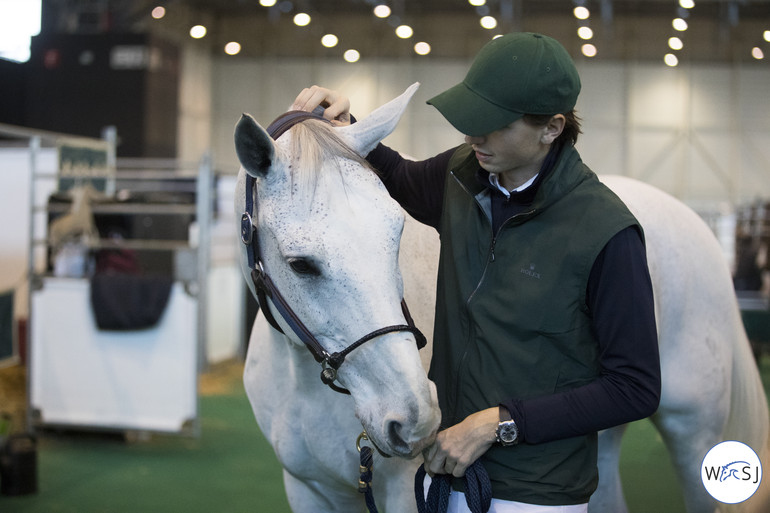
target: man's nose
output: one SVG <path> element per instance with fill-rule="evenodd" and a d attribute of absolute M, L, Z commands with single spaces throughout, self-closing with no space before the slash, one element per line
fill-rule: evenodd
<path fill-rule="evenodd" d="M 475 144 L 477 145 L 481 144 L 485 141 L 485 137 L 483 136 L 475 136 L 465 135 L 465 139 L 466 143 L 473 145 Z"/>

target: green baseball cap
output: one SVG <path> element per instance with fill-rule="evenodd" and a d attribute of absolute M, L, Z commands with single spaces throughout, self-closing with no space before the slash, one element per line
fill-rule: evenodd
<path fill-rule="evenodd" d="M 509 125 L 526 114 L 549 115 L 570 112 L 574 107 L 581 88 L 580 80 L 575 64 L 563 46 L 553 38 L 536 33 L 511 33 L 492 40 L 483 47 L 474 60 L 463 82 L 428 100 L 449 122 L 463 134 L 471 136 L 482 136 Z"/>

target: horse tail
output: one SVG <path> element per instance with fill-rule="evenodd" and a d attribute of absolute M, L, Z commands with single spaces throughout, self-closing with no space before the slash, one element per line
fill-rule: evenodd
<path fill-rule="evenodd" d="M 770 419 L 767 399 L 757 367 L 757 363 L 744 328 L 736 301 L 733 314 L 736 333 L 733 339 L 733 361 L 732 359 L 730 413 L 724 433 L 723 440 L 737 440 L 749 445 L 759 456 L 763 469 L 770 469 Z M 738 505 L 729 511 L 753 512 L 770 512 L 770 479 L 764 478 L 757 492 L 747 501 Z"/>

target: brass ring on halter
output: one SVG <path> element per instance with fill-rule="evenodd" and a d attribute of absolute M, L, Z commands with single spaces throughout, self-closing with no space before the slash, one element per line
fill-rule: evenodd
<path fill-rule="evenodd" d="M 369 439 L 365 430 L 361 432 L 361 433 L 357 438 L 356 443 L 356 447 L 359 453 L 361 452 L 361 447 L 360 443 L 362 439 L 368 441 L 369 441 Z"/>

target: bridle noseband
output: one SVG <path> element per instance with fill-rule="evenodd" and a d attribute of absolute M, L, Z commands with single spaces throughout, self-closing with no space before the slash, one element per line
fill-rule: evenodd
<path fill-rule="evenodd" d="M 404 300 L 400 303 L 407 323 L 380 328 L 362 337 L 339 352 L 330 353 L 326 351 L 317 339 L 308 329 L 288 304 L 264 269 L 261 259 L 257 230 L 252 215 L 256 216 L 256 180 L 251 175 L 246 174 L 245 192 L 246 200 L 245 210 L 241 219 L 241 240 L 247 247 L 248 263 L 260 307 L 270 325 L 279 332 L 284 333 L 271 312 L 267 300 L 269 298 L 279 314 L 322 366 L 321 381 L 337 392 L 351 394 L 348 390 L 336 384 L 337 372 L 348 354 L 368 341 L 388 333 L 403 331 L 412 332 L 416 339 L 419 350 L 426 345 L 426 338 L 415 325 Z M 279 117 L 267 128 L 267 132 L 273 139 L 277 139 L 295 124 L 311 118 L 328 122 L 318 111 L 312 113 L 301 111 L 290 111 Z"/>

